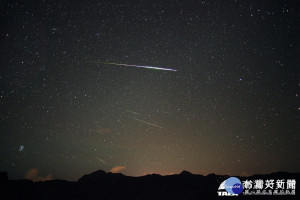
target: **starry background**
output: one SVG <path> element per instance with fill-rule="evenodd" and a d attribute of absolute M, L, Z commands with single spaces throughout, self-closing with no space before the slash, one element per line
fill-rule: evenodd
<path fill-rule="evenodd" d="M 30 170 L 35 169 L 41 177 L 49 175 L 53 178 L 76 180 L 83 175 L 101 169 L 107 171 L 114 169 L 127 175 L 138 176 L 150 173 L 166 174 L 179 173 L 183 170 L 205 175 L 211 173 L 237 175 L 248 175 L 278 171 L 299 172 L 300 112 L 299 29 L 299 1 L 244 1 L 239 0 L 225 1 L 74 1 L 7 1 L 0 1 L 1 14 L 0 21 L 0 52 L 0 170 L 7 171 L 11 179 L 25 178 Z M 178 71 L 163 71 L 125 66 L 108 65 L 101 62 L 110 62 L 153 66 L 176 69 Z"/>

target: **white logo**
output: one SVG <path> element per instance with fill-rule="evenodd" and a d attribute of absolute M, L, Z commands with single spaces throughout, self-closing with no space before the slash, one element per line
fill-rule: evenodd
<path fill-rule="evenodd" d="M 238 196 L 238 194 L 232 194 L 228 193 L 225 189 L 225 184 L 226 180 L 222 182 L 219 187 L 217 192 L 218 194 L 218 196 Z"/>

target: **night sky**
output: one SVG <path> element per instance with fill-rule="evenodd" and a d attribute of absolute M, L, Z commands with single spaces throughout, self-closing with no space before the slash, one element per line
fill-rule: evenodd
<path fill-rule="evenodd" d="M 98 170 L 119 172 L 132 176 L 139 176 L 151 173 L 166 174 L 179 173 L 183 170 L 205 175 L 210 173 L 236 175 L 248 175 L 278 171 L 299 172 L 300 166 L 299 148 L 300 138 L 300 69 L 299 64 L 300 50 L 299 0 L 255 1 L 242 0 L 214 1 L 148 1 L 144 0 L 116 1 L 15 1 L 5 0 L 0 3 L 0 171 L 7 171 L 10 179 L 30 178 L 35 180 L 52 179 L 76 180 L 85 174 Z M 138 66 L 149 66 L 172 69 L 172 71 Z"/>

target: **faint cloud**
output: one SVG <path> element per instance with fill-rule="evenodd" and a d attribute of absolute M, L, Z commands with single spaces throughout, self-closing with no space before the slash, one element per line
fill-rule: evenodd
<path fill-rule="evenodd" d="M 48 174 L 48 175 L 44 177 L 38 176 L 38 170 L 37 168 L 34 168 L 30 169 L 30 170 L 26 172 L 25 179 L 32 180 L 34 182 L 45 181 L 50 180 L 52 179 L 51 174 Z"/>
<path fill-rule="evenodd" d="M 119 173 L 125 169 L 127 167 L 125 166 L 117 166 L 113 167 L 110 171 L 110 172 L 115 173 Z"/>

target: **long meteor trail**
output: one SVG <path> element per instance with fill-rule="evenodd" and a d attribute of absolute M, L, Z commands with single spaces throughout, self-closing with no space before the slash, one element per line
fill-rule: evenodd
<path fill-rule="evenodd" d="M 176 69 L 166 68 L 151 66 L 134 65 L 130 64 L 114 63 L 107 62 L 100 62 L 100 63 L 109 65 L 124 66 L 135 67 L 139 68 L 143 68 L 157 70 L 172 71 L 177 71 Z"/>
<path fill-rule="evenodd" d="M 164 128 L 164 127 L 151 123 L 146 121 L 135 118 L 131 118 L 135 120 L 149 125 L 160 128 Z"/>

